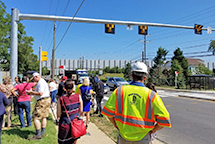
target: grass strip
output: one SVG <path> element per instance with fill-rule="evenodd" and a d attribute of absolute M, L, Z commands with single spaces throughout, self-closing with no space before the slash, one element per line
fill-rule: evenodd
<path fill-rule="evenodd" d="M 45 132 L 45 136 L 40 140 L 29 141 L 28 138 L 33 136 L 34 134 L 35 136 L 35 130 L 33 121 L 31 122 L 33 126 L 21 128 L 20 127 L 19 117 L 17 116 L 13 116 L 13 111 L 12 113 L 12 124 L 15 125 L 11 128 L 6 128 L 2 131 L 1 140 L 2 144 L 15 144 L 13 143 L 22 144 L 57 144 L 58 142 L 57 130 L 55 129 L 55 125 L 51 115 L 50 113 L 49 116 L 47 119 L 47 124 Z M 31 111 L 32 113 L 36 101 L 32 99 L 33 103 L 31 105 Z M 24 118 L 26 123 L 26 118 L 24 113 Z"/>
<path fill-rule="evenodd" d="M 108 136 L 115 142 L 117 142 L 118 132 L 118 131 L 108 119 L 108 118 L 104 116 L 105 117 L 98 117 L 98 114 L 92 114 L 90 118 L 90 121 L 93 123 L 102 131 Z M 91 112 L 92 113 L 93 113 L 92 109 Z"/>

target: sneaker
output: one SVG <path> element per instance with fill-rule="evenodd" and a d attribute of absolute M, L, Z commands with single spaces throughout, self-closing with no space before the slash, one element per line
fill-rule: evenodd
<path fill-rule="evenodd" d="M 103 117 L 103 115 L 101 114 L 97 117 Z"/>
<path fill-rule="evenodd" d="M 35 136 L 28 138 L 28 140 L 40 140 L 42 136 L 33 135 Z"/>
<path fill-rule="evenodd" d="M 98 114 L 98 111 L 96 111 L 92 114 Z"/>

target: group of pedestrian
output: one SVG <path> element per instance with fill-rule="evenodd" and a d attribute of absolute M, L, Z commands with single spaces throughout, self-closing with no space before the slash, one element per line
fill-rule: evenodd
<path fill-rule="evenodd" d="M 19 115 L 19 119 L 21 124 L 21 128 L 23 128 L 26 126 L 25 123 L 23 113 L 25 110 L 27 122 L 27 127 L 31 126 L 31 119 L 33 119 L 34 124 L 36 131 L 36 135 L 33 135 L 35 136 L 29 138 L 29 140 L 33 140 L 40 139 L 44 136 L 47 122 L 46 118 L 49 116 L 49 110 L 51 102 L 51 99 L 47 82 L 38 74 L 40 73 L 35 72 L 32 76 L 32 80 L 35 82 L 29 82 L 29 79 L 25 76 L 23 76 L 22 81 L 22 83 L 18 75 L 15 79 L 15 81 L 14 86 L 11 82 L 11 78 L 7 76 L 4 80 L 3 84 L 0 84 L 0 108 L 1 106 L 0 115 L 0 123 L 1 129 L 5 126 L 4 123 L 4 115 L 6 112 L 7 116 L 7 127 L 11 127 L 11 113 L 13 100 L 13 96 L 17 98 L 16 102 L 18 110 L 17 114 Z M 32 118 L 31 115 L 31 105 L 30 103 L 31 99 L 31 95 L 34 95 L 35 101 L 36 99 L 36 104 L 33 111 Z M 40 120 L 42 121 L 42 125 L 41 127 Z M 35 90 L 33 91 L 33 87 L 35 87 Z M 14 110 L 15 112 L 15 108 L 14 106 Z M 4 108 L 5 105 L 5 110 Z"/>
<path fill-rule="evenodd" d="M 58 93 L 57 112 L 57 118 L 59 121 L 58 143 L 63 144 L 69 144 L 73 143 L 76 144 L 78 139 L 73 139 L 71 136 L 70 122 L 66 114 L 66 110 L 67 110 L 71 121 L 77 116 L 78 116 L 83 119 L 86 114 L 86 116 L 85 125 L 87 130 L 88 126 L 90 117 L 90 109 L 93 99 L 93 95 L 96 95 L 96 100 L 98 96 L 99 98 L 97 101 L 97 111 L 95 112 L 100 112 L 101 114 L 101 99 L 103 98 L 104 90 L 104 84 L 99 80 L 98 79 L 96 85 L 99 87 L 97 87 L 94 92 L 93 90 L 90 86 L 90 82 L 89 78 L 84 78 L 82 82 L 78 84 L 76 88 L 75 87 L 75 82 L 71 80 L 67 80 L 67 76 L 63 76 L 62 78 L 62 82 L 59 84 Z M 90 98 L 86 99 L 86 95 L 90 95 Z M 96 77 L 99 79 L 99 76 Z"/>
<path fill-rule="evenodd" d="M 151 83 L 144 84 L 147 77 L 147 67 L 143 62 L 138 62 L 133 65 L 131 74 L 133 81 L 128 85 L 124 85 L 117 88 L 112 94 L 111 94 L 102 111 L 101 102 L 104 96 L 104 84 L 97 75 L 93 81 L 93 90 L 90 86 L 90 82 L 89 78 L 85 78 L 75 89 L 75 84 L 73 80 L 68 80 L 66 76 L 63 76 L 57 91 L 57 84 L 50 78 L 48 86 L 47 82 L 37 73 L 33 73 L 33 78 L 34 82 L 28 82 L 27 76 L 22 78 L 22 83 L 18 82 L 13 86 L 9 78 L 5 78 L 4 82 L 0 86 L 0 126 L 3 122 L 5 113 L 8 113 L 8 125 L 11 125 L 10 120 L 11 114 L 11 105 L 12 101 L 10 97 L 14 96 L 17 97 L 18 113 L 22 129 L 25 125 L 23 114 L 24 109 L 26 112 L 27 126 L 31 126 L 30 105 L 31 95 L 34 95 L 36 102 L 33 112 L 32 117 L 36 131 L 36 134 L 28 140 L 37 140 L 42 138 L 45 134 L 45 130 L 47 123 L 47 118 L 49 114 L 49 109 L 56 106 L 55 97 L 57 92 L 57 120 L 59 120 L 58 143 L 63 144 L 76 144 L 78 139 L 73 139 L 71 136 L 70 119 L 72 120 L 76 117 L 84 117 L 86 114 L 85 126 L 88 127 L 90 115 L 90 108 L 94 98 L 93 95 L 96 95 L 97 108 L 94 114 L 98 114 L 99 117 L 107 116 L 110 121 L 116 128 L 119 132 L 117 144 L 151 144 L 156 135 L 156 131 L 160 130 L 164 127 L 171 127 L 170 116 L 156 90 L 154 85 Z M 32 89 L 36 84 L 34 92 Z"/>

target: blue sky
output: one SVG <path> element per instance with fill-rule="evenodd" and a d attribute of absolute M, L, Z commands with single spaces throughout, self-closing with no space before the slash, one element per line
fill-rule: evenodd
<path fill-rule="evenodd" d="M 179 0 L 181 1 L 173 0 L 153 0 L 149 1 L 143 0 L 85 0 L 76 17 L 102 19 L 127 21 L 146 22 L 192 26 L 196 23 L 201 24 L 205 27 L 209 26 L 215 29 L 215 0 Z M 142 43 L 138 40 L 143 40 L 143 36 L 138 35 L 138 27 L 134 25 L 133 30 L 126 30 L 126 26 L 122 25 L 115 25 L 115 35 L 104 33 L 104 24 L 72 23 L 66 35 L 61 43 L 57 48 L 55 54 L 55 59 L 78 59 L 84 56 L 85 59 L 98 59 L 107 60 L 112 59 L 133 60 L 140 59 L 144 48 Z M 149 27 L 147 33 L 152 35 L 147 37 L 147 40 L 152 42 L 147 43 L 147 51 L 146 49 L 147 58 L 152 59 L 155 57 L 158 47 L 162 47 L 169 51 L 167 58 L 171 58 L 173 55 L 173 51 L 178 47 L 180 47 L 186 57 L 197 56 L 193 58 L 200 58 L 206 61 L 215 62 L 215 56 L 205 56 L 212 54 L 207 52 L 206 52 L 210 43 L 210 39 L 215 40 L 215 33 L 213 30 L 212 34 L 207 34 L 207 31 L 203 31 L 202 35 L 198 35 L 194 34 L 194 30 L 185 29 Z M 73 17 L 76 11 L 83 0 L 3 0 L 3 1 L 7 7 L 6 11 L 11 15 L 11 8 L 17 8 L 21 13 L 26 14 L 55 15 L 62 16 L 68 16 Z M 24 26 L 28 36 L 34 37 L 34 41 L 33 45 L 34 53 L 38 55 L 39 46 L 42 46 L 43 51 L 48 51 L 48 58 L 51 58 L 51 54 L 53 46 L 53 30 L 54 22 L 47 21 L 25 20 L 20 21 Z M 56 41 L 56 46 L 58 45 L 70 22 L 57 22 Z M 196 57 L 200 55 L 204 57 Z"/>

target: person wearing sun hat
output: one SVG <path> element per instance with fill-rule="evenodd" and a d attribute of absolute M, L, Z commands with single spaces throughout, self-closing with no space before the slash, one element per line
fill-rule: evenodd
<path fill-rule="evenodd" d="M 36 135 L 33 135 L 35 136 L 29 138 L 29 140 L 38 140 L 42 138 L 45 134 L 45 130 L 47 122 L 47 119 L 45 119 L 49 116 L 49 112 L 51 101 L 51 99 L 49 95 L 49 90 L 47 82 L 41 77 L 39 73 L 35 72 L 34 74 L 33 72 L 33 80 L 38 83 L 37 84 L 35 88 L 35 91 L 27 91 L 25 92 L 29 95 L 34 95 L 36 102 L 32 116 L 33 122 L 34 120 L 34 124 L 36 131 Z M 42 129 L 40 132 L 41 124 L 42 122 Z M 40 120 L 42 121 L 40 124 Z"/>

